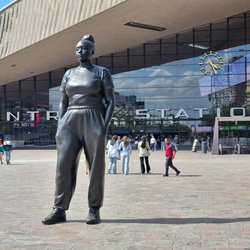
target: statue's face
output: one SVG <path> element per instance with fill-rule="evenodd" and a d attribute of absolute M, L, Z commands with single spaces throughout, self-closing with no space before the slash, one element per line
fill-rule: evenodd
<path fill-rule="evenodd" d="M 84 40 L 82 40 L 78 42 L 76 46 L 76 56 L 79 61 L 79 62 L 83 62 L 89 60 L 91 57 L 93 53 L 93 44 L 91 42 Z"/>

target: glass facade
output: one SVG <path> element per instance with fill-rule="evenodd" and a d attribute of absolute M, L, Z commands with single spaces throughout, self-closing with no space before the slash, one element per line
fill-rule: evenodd
<path fill-rule="evenodd" d="M 250 12 L 248 12 L 176 34 L 116 53 L 96 58 L 95 63 L 108 68 L 112 72 L 116 94 L 116 106 L 110 129 L 110 134 L 128 135 L 134 138 L 143 134 L 154 134 L 157 139 L 162 135 L 179 135 L 181 147 L 190 147 L 195 136 L 202 137 L 212 136 L 215 116 L 250 116 Z M 64 68 L 22 80 L 0 87 L 0 135 L 10 135 L 17 147 L 54 145 L 57 122 L 55 118 L 60 96 L 59 87 L 63 75 L 66 69 Z M 237 136 L 250 138 L 250 124 L 242 122 L 234 126 L 228 124 L 220 129 L 221 136 Z"/>

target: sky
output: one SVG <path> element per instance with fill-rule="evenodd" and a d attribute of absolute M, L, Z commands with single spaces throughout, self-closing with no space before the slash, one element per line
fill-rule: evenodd
<path fill-rule="evenodd" d="M 1 9 L 6 6 L 12 2 L 14 2 L 14 0 L 0 0 L 0 9 Z"/>

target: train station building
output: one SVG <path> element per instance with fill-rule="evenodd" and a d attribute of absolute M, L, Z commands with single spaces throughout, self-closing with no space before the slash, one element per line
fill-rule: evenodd
<path fill-rule="evenodd" d="M 84 34 L 93 34 L 97 46 L 94 56 L 94 63 L 109 68 L 115 85 L 116 107 L 109 130 L 110 134 L 128 135 L 133 139 L 144 134 L 153 135 L 159 139 L 162 135 L 179 136 L 180 148 L 190 147 L 194 137 L 203 138 L 212 137 L 216 117 L 241 117 L 250 116 L 250 1 L 226 0 L 184 0 L 105 0 L 44 0 L 40 1 L 28 0 L 17 0 L 0 11 L 0 137 L 10 136 L 16 147 L 30 147 L 55 145 L 55 135 L 57 127 L 57 113 L 60 96 L 60 82 L 66 70 L 78 65 L 75 55 L 75 46 Z M 250 140 L 250 123 L 243 121 L 227 122 L 219 128 L 220 138 L 235 137 Z"/>

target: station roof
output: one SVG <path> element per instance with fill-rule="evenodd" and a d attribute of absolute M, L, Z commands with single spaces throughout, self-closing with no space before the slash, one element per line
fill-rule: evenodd
<path fill-rule="evenodd" d="M 46 0 L 42 1 L 24 0 L 19 0 L 13 5 L 1 12 L 0 16 L 5 15 L 8 11 L 13 14 L 9 18 L 16 19 L 17 26 L 15 31 L 14 22 L 12 29 L 6 33 L 2 32 L 3 37 L 0 48 L 0 85 L 6 84 L 56 69 L 72 65 L 77 62 L 74 53 L 75 45 L 84 34 L 90 33 L 94 36 L 96 43 L 96 48 L 95 57 L 117 52 L 163 37 L 166 37 L 192 28 L 201 26 L 234 15 L 250 10 L 250 1 L 229 0 L 174 0 L 109 0 L 105 1 L 99 0 L 91 0 L 87 1 L 79 0 L 66 0 L 54 1 Z M 129 23 L 133 26 L 124 25 Z M 85 8 L 83 4 L 88 4 Z M 22 47 L 18 46 L 22 43 Z"/>

